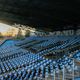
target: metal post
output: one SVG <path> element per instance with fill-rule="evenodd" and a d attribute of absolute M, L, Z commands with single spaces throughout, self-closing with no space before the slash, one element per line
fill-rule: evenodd
<path fill-rule="evenodd" d="M 62 80 L 65 80 L 65 67 L 63 67 L 63 75 Z"/>
<path fill-rule="evenodd" d="M 54 80 L 56 80 L 55 77 L 55 69 L 54 72 Z"/>
<path fill-rule="evenodd" d="M 74 58 L 73 61 L 73 79 L 71 80 L 74 80 Z"/>

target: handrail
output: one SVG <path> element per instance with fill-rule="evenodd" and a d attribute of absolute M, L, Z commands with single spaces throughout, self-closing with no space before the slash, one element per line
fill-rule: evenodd
<path fill-rule="evenodd" d="M 9 39 L 5 38 L 7 39 L 5 39 L 0 42 L 0 46 L 2 46 L 7 40 L 11 40 Z"/>

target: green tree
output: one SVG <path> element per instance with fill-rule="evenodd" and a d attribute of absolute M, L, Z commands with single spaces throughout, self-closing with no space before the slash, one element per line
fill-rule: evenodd
<path fill-rule="evenodd" d="M 30 35 L 30 30 L 26 30 L 25 37 L 29 37 Z"/>
<path fill-rule="evenodd" d="M 23 36 L 22 37 L 22 32 L 21 28 L 19 28 L 17 36 L 17 39 L 21 39 Z"/>
<path fill-rule="evenodd" d="M 3 36 L 1 32 L 0 33 L 0 38 L 3 38 Z"/>

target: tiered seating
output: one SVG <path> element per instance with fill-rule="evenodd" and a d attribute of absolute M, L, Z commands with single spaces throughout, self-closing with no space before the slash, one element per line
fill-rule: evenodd
<path fill-rule="evenodd" d="M 49 75 L 53 76 L 55 70 L 55 73 L 59 73 L 59 70 L 63 71 L 63 69 L 67 70 L 67 72 L 71 72 L 73 69 L 73 65 L 75 66 L 77 65 L 73 64 L 73 59 L 71 58 L 74 58 L 80 60 L 80 50 L 79 52 L 80 47 L 80 37 L 78 36 L 74 36 L 70 37 L 72 36 L 66 37 L 62 36 L 54 37 L 50 36 L 52 37 L 30 37 L 20 41 L 12 41 L 14 42 L 10 41 L 8 43 L 8 41 L 4 43 L 5 44 L 1 46 L 0 51 L 0 80 L 38 80 L 38 78 L 43 79 L 49 76 Z M 77 49 L 78 52 L 76 53 L 75 53 Z"/>
<path fill-rule="evenodd" d="M 80 77 L 78 77 L 73 80 L 80 80 Z"/>
<path fill-rule="evenodd" d="M 76 52 L 73 56 L 73 58 L 74 58 L 80 61 L 80 51 Z"/>

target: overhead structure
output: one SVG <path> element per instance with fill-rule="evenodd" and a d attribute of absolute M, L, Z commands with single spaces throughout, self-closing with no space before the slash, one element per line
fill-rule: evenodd
<path fill-rule="evenodd" d="M 80 1 L 78 0 L 74 0 L 76 1 L 68 0 L 70 1 L 66 0 L 65 1 L 63 0 L 0 0 L 0 21 L 3 22 L 10 24 L 16 23 L 25 24 L 36 27 L 45 28 L 45 29 L 50 28 L 54 30 L 70 29 L 75 29 L 77 28 L 75 27 L 80 28 L 79 26 L 80 24 Z"/>

